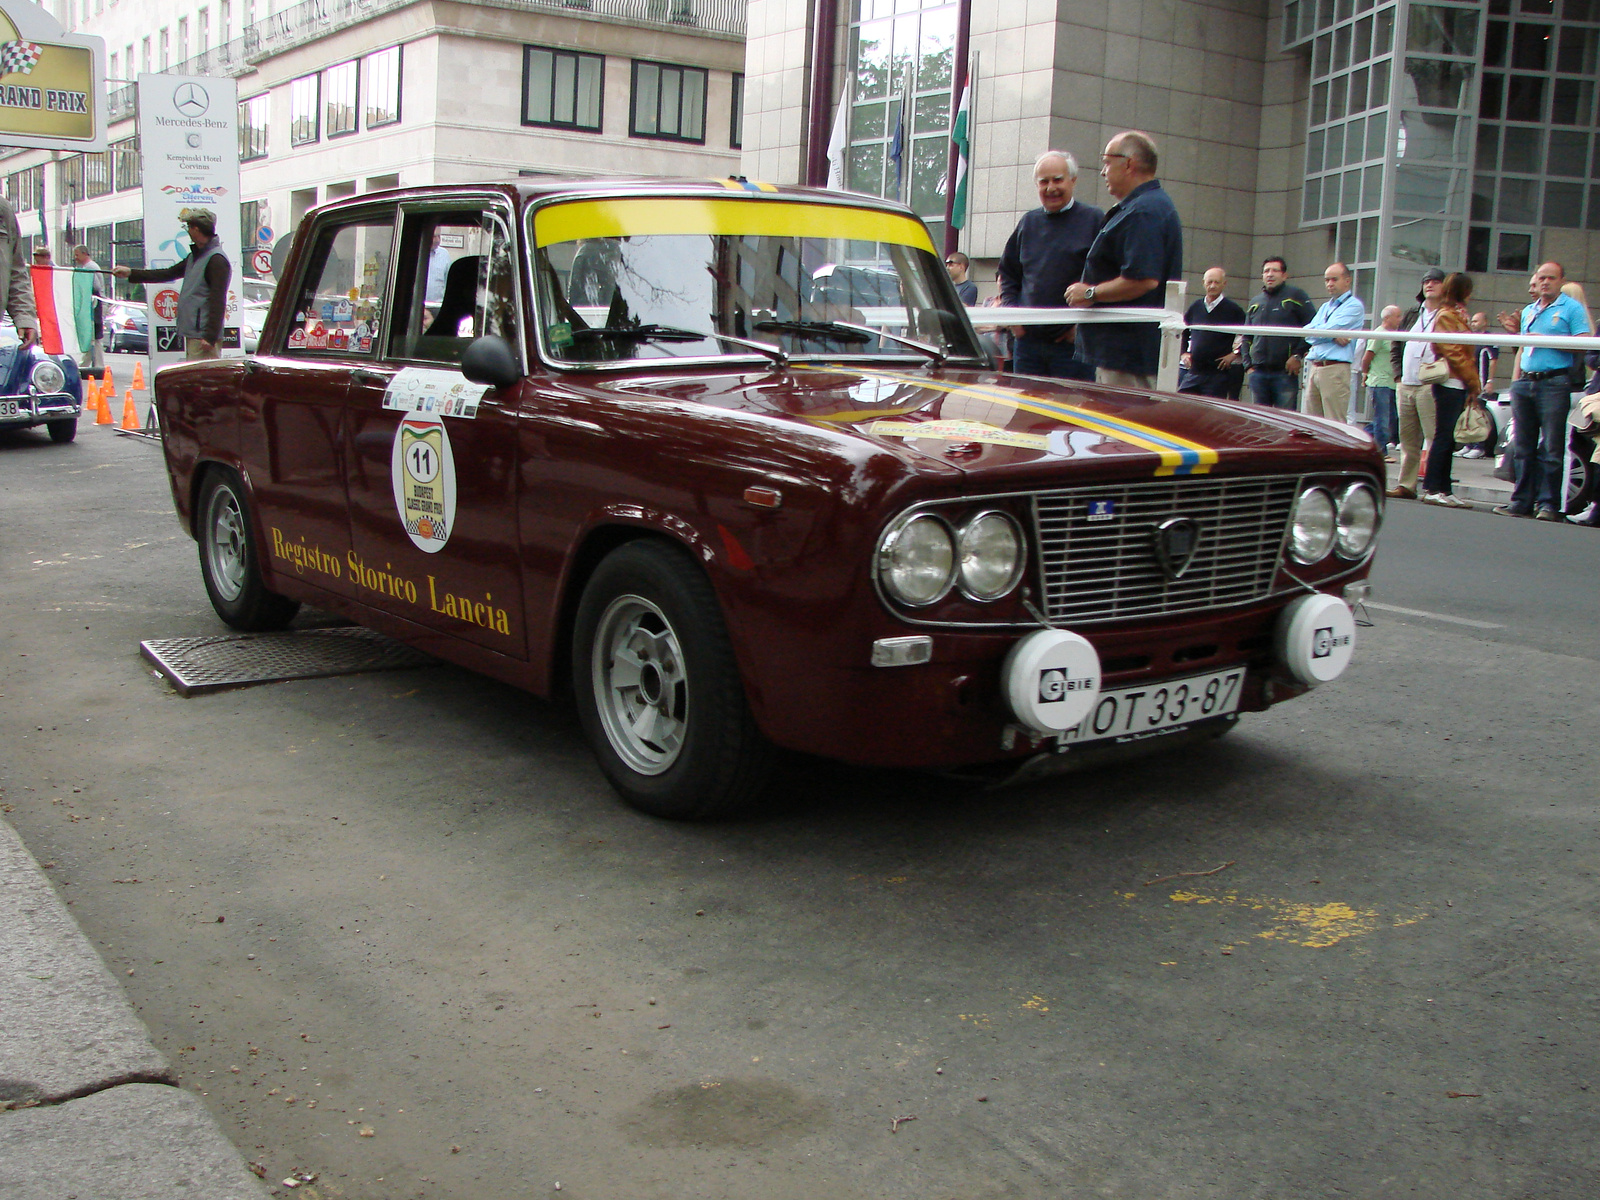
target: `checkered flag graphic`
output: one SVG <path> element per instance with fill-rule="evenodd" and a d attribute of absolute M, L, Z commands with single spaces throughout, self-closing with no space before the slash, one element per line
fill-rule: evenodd
<path fill-rule="evenodd" d="M 42 52 L 42 47 L 22 40 L 0 44 L 0 76 L 16 73 L 30 74 Z"/>

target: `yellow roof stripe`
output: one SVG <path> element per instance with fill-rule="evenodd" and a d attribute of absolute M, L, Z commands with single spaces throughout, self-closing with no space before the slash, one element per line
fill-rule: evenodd
<path fill-rule="evenodd" d="M 749 193 L 740 198 L 710 196 L 703 198 L 629 198 L 572 201 L 553 204 L 537 210 L 534 221 L 536 244 L 541 247 L 586 238 L 682 234 L 833 238 L 897 244 L 934 252 L 930 236 L 919 220 L 901 214 L 837 205 L 760 199 Z M 760 185 L 765 192 L 773 185 Z"/>

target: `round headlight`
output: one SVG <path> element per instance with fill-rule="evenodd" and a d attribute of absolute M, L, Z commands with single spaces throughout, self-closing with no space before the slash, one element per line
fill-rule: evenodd
<path fill-rule="evenodd" d="M 1378 503 L 1371 488 L 1363 484 L 1354 484 L 1345 490 L 1339 500 L 1337 512 L 1337 550 L 1341 556 L 1350 559 L 1357 559 L 1363 556 L 1371 546 L 1376 534 L 1378 525 Z"/>
<path fill-rule="evenodd" d="M 1020 577 L 1023 563 L 1022 539 L 1015 522 L 1006 514 L 996 511 L 988 511 L 975 516 L 962 527 L 958 536 L 960 582 L 964 592 L 974 599 L 987 601 L 1001 598 L 1014 587 Z"/>
<path fill-rule="evenodd" d="M 30 377 L 33 388 L 40 393 L 57 393 L 63 390 L 65 382 L 65 374 L 61 366 L 53 361 L 45 360 L 37 363 L 32 369 Z"/>
<path fill-rule="evenodd" d="M 1291 555 L 1298 563 L 1311 564 L 1322 560 L 1332 548 L 1336 535 L 1336 519 L 1334 503 L 1328 492 L 1321 488 L 1309 488 L 1300 495 L 1294 507 L 1290 547 Z"/>
<path fill-rule="evenodd" d="M 950 530 L 941 519 L 924 514 L 891 527 L 885 535 L 879 551 L 879 568 L 882 581 L 891 596 L 907 605 L 924 606 L 935 602 L 947 593 L 953 582 L 955 562 L 955 546 Z"/>

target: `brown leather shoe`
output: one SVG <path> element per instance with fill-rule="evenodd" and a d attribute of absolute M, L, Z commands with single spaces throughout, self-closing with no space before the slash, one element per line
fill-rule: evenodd
<path fill-rule="evenodd" d="M 1385 495 L 1389 497 L 1394 498 L 1409 499 L 1413 500 L 1417 498 L 1417 494 L 1414 489 L 1401 485 L 1397 485 L 1386 489 Z"/>

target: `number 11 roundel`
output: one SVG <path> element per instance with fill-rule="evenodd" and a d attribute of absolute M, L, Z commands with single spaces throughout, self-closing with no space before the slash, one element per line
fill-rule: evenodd
<path fill-rule="evenodd" d="M 453 458 L 448 437 L 441 419 L 434 414 L 411 414 L 401 421 L 394 441 L 392 459 L 392 480 L 397 511 L 409 537 L 423 552 L 436 553 L 445 546 L 453 526 L 456 504 L 456 482 Z"/>

